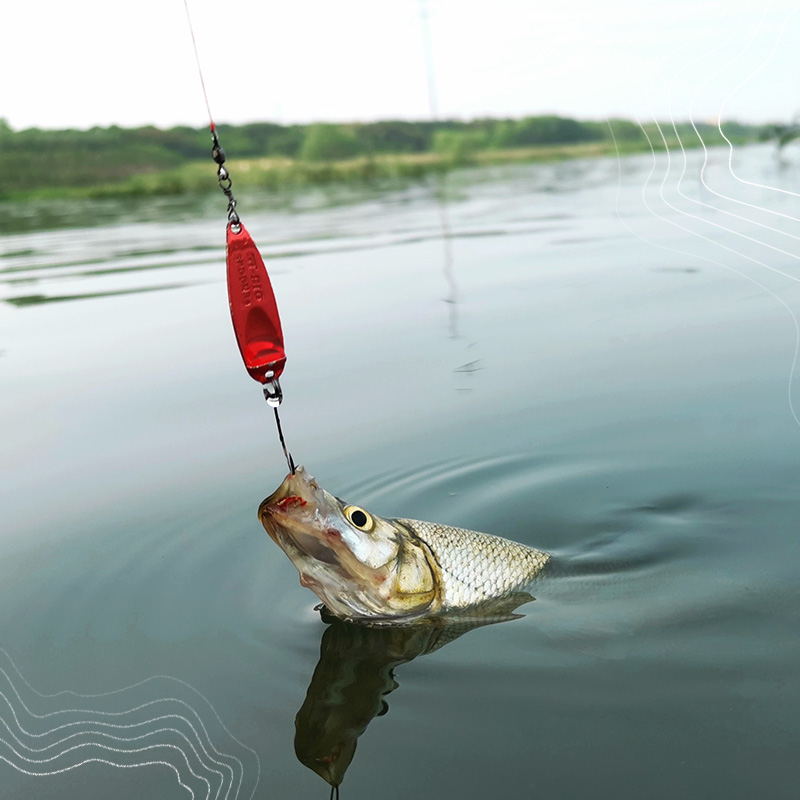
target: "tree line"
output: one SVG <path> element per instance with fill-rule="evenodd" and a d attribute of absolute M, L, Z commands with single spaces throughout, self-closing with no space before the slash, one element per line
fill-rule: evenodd
<path fill-rule="evenodd" d="M 268 122 L 218 126 L 220 140 L 229 156 L 239 158 L 280 158 L 306 162 L 321 162 L 395 154 L 436 152 L 457 163 L 480 151 L 610 141 L 611 133 L 607 122 L 584 121 L 553 115 L 510 119 L 492 119 L 424 121 L 394 120 L 345 124 L 282 125 Z M 36 128 L 14 130 L 0 118 L 0 195 L 46 187 L 86 186 L 123 180 L 132 176 L 171 169 L 190 161 L 210 158 L 209 129 L 180 126 L 165 129 L 149 126 L 135 128 L 97 127 L 87 130 L 45 130 Z M 623 147 L 644 143 L 646 134 L 659 141 L 659 133 L 653 124 L 643 128 L 628 120 L 613 120 L 611 124 L 616 142 Z M 726 122 L 726 134 L 739 140 L 752 140 L 762 135 L 762 128 Z M 720 137 L 714 126 L 704 125 L 700 135 Z M 678 126 L 679 136 L 695 136 L 686 122 Z M 674 132 L 667 126 L 668 136 Z"/>

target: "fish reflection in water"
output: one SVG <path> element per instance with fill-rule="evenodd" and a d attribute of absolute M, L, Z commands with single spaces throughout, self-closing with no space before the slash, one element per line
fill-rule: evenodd
<path fill-rule="evenodd" d="M 475 628 L 519 618 L 524 615 L 513 612 L 520 606 L 534 599 L 530 594 L 521 593 L 474 607 L 456 616 L 435 618 L 405 626 L 373 626 L 343 621 L 329 614 L 324 606 L 320 607 L 322 619 L 329 624 L 322 637 L 320 655 L 303 704 L 296 717 L 295 752 L 301 763 L 318 774 L 333 787 L 332 796 L 338 796 L 338 789 L 355 754 L 358 739 L 372 720 L 388 711 L 387 696 L 398 687 L 393 670 L 419 657 L 435 651 Z"/>

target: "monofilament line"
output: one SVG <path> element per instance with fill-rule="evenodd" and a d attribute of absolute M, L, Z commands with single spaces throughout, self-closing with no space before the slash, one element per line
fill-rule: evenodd
<path fill-rule="evenodd" d="M 196 40 L 189 8 L 188 0 L 184 0 L 184 4 L 196 62 L 199 77 L 206 107 L 208 114 L 211 130 L 215 130 L 215 126 L 212 115 L 202 69 Z"/>
<path fill-rule="evenodd" d="M 296 468 L 291 455 L 288 451 L 285 441 L 277 405 L 275 406 L 274 411 L 277 428 L 280 442 L 291 474 L 295 474 Z"/>

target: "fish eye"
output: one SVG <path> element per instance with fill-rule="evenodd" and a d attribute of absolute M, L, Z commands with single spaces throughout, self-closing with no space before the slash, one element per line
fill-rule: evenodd
<path fill-rule="evenodd" d="M 344 509 L 344 513 L 348 520 L 357 528 L 364 531 L 369 531 L 373 526 L 373 521 L 371 516 L 364 510 L 356 506 L 349 506 Z"/>

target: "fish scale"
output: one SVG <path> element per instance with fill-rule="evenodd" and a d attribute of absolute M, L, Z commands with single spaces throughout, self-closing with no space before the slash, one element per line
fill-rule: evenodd
<path fill-rule="evenodd" d="M 463 608 L 524 589 L 539 577 L 550 558 L 548 553 L 498 536 L 417 520 L 397 519 L 399 523 L 407 527 L 428 545 L 435 556 L 442 573 L 441 577 L 445 592 L 444 608 Z"/>

